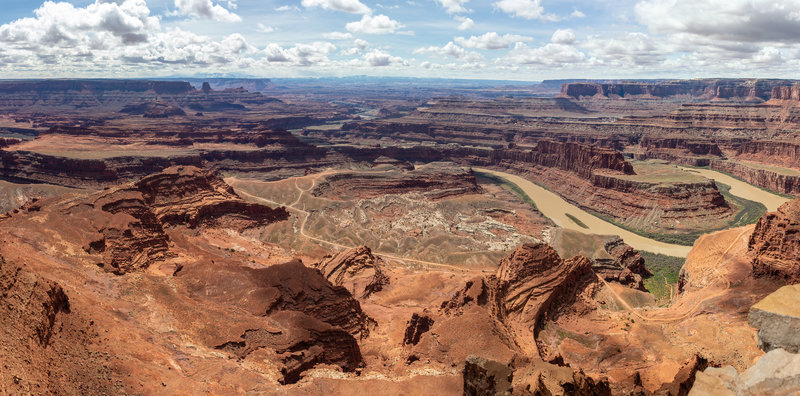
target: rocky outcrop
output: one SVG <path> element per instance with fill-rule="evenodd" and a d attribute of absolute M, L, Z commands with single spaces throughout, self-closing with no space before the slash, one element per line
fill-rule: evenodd
<path fill-rule="evenodd" d="M 344 287 L 333 285 L 316 270 L 305 266 L 299 259 L 282 264 L 274 265 L 264 268 L 234 267 L 216 268 L 207 265 L 200 268 L 186 268 L 181 271 L 181 276 L 192 282 L 191 292 L 199 296 L 206 296 L 217 301 L 229 302 L 240 306 L 255 315 L 268 316 L 283 311 L 298 311 L 328 324 L 342 329 L 355 336 L 364 337 L 368 335 L 372 320 L 362 311 L 359 303 Z M 216 284 L 208 284 L 201 281 L 223 277 L 225 278 Z"/>
<path fill-rule="evenodd" d="M 486 306 L 497 319 L 506 324 L 518 324 L 518 330 L 523 330 L 517 337 L 529 337 L 524 333 L 535 334 L 544 320 L 553 318 L 569 310 L 578 311 L 590 308 L 581 304 L 579 294 L 597 281 L 592 271 L 591 261 L 583 256 L 577 256 L 567 260 L 562 260 L 554 249 L 546 244 L 522 244 L 512 253 L 501 260 L 497 272 L 492 276 L 473 279 L 451 299 L 442 303 L 441 310 L 448 315 L 460 315 L 468 306 Z"/>
<path fill-rule="evenodd" d="M 394 171 L 369 174 L 362 172 L 342 172 L 327 177 L 314 188 L 311 195 L 335 199 L 368 199 L 390 194 L 400 194 L 418 192 L 432 199 L 440 199 L 467 194 L 478 193 L 482 191 L 472 171 L 453 164 L 443 163 L 433 163 L 418 168 L 406 171 Z"/>
<path fill-rule="evenodd" d="M 738 159 L 770 164 L 792 168 L 800 168 L 800 144 L 791 140 L 787 141 L 781 141 L 745 140 L 747 141 L 733 142 L 729 143 L 728 148 L 733 151 L 734 157 Z"/>
<path fill-rule="evenodd" d="M 697 373 L 707 369 L 710 365 L 707 359 L 698 355 L 694 355 L 688 362 L 684 363 L 674 377 L 672 382 L 663 384 L 660 389 L 655 392 L 656 395 L 686 396 L 692 388 L 696 380 Z"/>
<path fill-rule="evenodd" d="M 115 80 L 28 80 L 26 81 L 8 81 L 0 83 L 0 108 L 21 108 L 33 106 L 56 108 L 70 107 L 74 108 L 105 107 L 119 109 L 132 104 L 127 110 L 137 112 L 136 104 L 151 102 L 155 97 L 171 106 L 185 107 L 202 111 L 218 111 L 241 110 L 250 104 L 258 105 L 281 101 L 267 97 L 257 92 L 250 92 L 243 88 L 238 88 L 210 91 L 195 90 L 189 82 L 179 81 Z M 158 115 L 164 113 L 160 110 L 151 114 Z"/>
<path fill-rule="evenodd" d="M 725 79 L 696 79 L 694 80 L 680 80 L 657 82 L 628 82 L 606 83 L 580 82 L 566 83 L 562 85 L 561 95 L 578 99 L 585 98 L 656 98 L 685 97 L 705 99 L 728 99 L 754 101 L 761 101 L 768 100 L 774 92 L 773 88 L 791 85 L 794 81 L 788 80 L 763 80 Z"/>
<path fill-rule="evenodd" d="M 169 249 L 169 239 L 164 228 L 175 226 L 196 227 L 222 227 L 240 230 L 256 227 L 289 218 L 285 208 L 272 209 L 266 206 L 244 202 L 218 175 L 192 167 L 172 167 L 161 173 L 146 177 L 135 183 L 102 191 L 66 208 L 54 208 L 64 211 L 66 215 L 84 219 L 90 227 L 89 239 L 83 249 L 90 253 L 100 255 L 104 258 L 100 265 L 110 272 L 122 274 L 145 268 L 172 255 Z"/>
<path fill-rule="evenodd" d="M 710 367 L 701 372 L 697 372 L 696 379 L 690 392 L 689 396 L 718 395 L 732 396 L 741 395 L 793 395 L 800 391 L 800 354 L 793 354 L 781 349 L 775 349 L 760 357 L 756 363 L 741 374 L 732 366 L 720 367 Z"/>
<path fill-rule="evenodd" d="M 793 353 L 800 353 L 800 285 L 789 285 L 779 289 L 752 306 L 749 313 L 748 319 L 751 326 L 758 328 L 759 347 L 765 351 L 769 351 L 780 348 Z"/>
<path fill-rule="evenodd" d="M 549 168 L 557 168 L 574 173 L 583 178 L 591 178 L 595 170 L 604 170 L 621 174 L 631 175 L 635 173 L 632 165 L 626 161 L 621 153 L 614 150 L 574 143 L 565 143 L 550 141 L 540 141 L 533 150 L 520 150 L 512 149 L 492 151 L 492 162 L 508 161 L 525 162 Z"/>
<path fill-rule="evenodd" d="M 791 283 L 800 283 L 800 199 L 795 199 L 784 204 L 775 212 L 766 213 L 759 219 L 749 240 L 748 250 L 753 256 L 753 274 L 757 277 L 771 276 L 783 279 Z"/>
<path fill-rule="evenodd" d="M 604 250 L 611 256 L 611 260 L 595 258 L 592 268 L 595 273 L 602 277 L 607 281 L 613 281 L 642 291 L 646 291 L 643 281 L 650 273 L 645 266 L 645 260 L 638 252 L 628 245 L 620 238 L 616 237 L 609 240 L 605 243 Z"/>
<path fill-rule="evenodd" d="M 787 101 L 800 102 L 800 85 L 795 84 L 791 86 L 783 86 L 773 87 L 771 95 L 771 100 L 776 101 Z"/>
<path fill-rule="evenodd" d="M 524 244 L 502 260 L 495 275 L 497 284 L 496 288 L 497 314 L 499 318 L 524 324 L 531 332 L 535 333 L 543 320 L 555 317 L 564 310 L 581 309 L 579 304 L 575 304 L 578 292 L 596 280 L 591 269 L 591 262 L 583 256 L 577 256 L 567 260 L 562 260 L 553 248 L 545 244 Z"/>
<path fill-rule="evenodd" d="M 710 169 L 728 173 L 754 185 L 784 194 L 800 195 L 800 176 L 784 174 L 773 170 L 752 167 L 745 164 L 732 161 L 722 160 L 711 160 L 709 164 Z"/>
<path fill-rule="evenodd" d="M 475 356 L 469 356 L 466 361 L 462 371 L 464 395 L 477 396 L 512 395 L 588 395 L 611 396 L 611 389 L 607 378 L 596 380 L 588 376 L 581 371 L 544 362 L 515 362 L 520 366 L 515 368 L 505 364 Z"/>
<path fill-rule="evenodd" d="M 435 321 L 430 316 L 414 313 L 408 323 L 406 327 L 402 344 L 405 345 L 417 345 L 422 335 L 430 330 Z"/>
<path fill-rule="evenodd" d="M 225 183 L 219 175 L 191 166 L 169 167 L 162 172 L 144 178 L 134 184 L 133 189 L 142 193 L 143 201 L 153 212 L 159 222 L 167 226 L 176 225 L 183 225 L 193 228 L 202 226 L 232 228 L 239 230 L 256 227 L 288 218 L 288 213 L 284 208 L 272 209 L 264 205 L 250 203 L 243 200 L 236 194 L 231 186 Z"/>
<path fill-rule="evenodd" d="M 389 282 L 389 277 L 383 272 L 383 260 L 379 257 L 374 256 L 370 248 L 366 246 L 361 246 L 356 248 L 345 250 L 314 265 L 325 278 L 335 285 L 345 287 L 355 296 L 362 298 L 368 298 L 371 294 L 382 290 Z"/>
<path fill-rule="evenodd" d="M 172 116 L 184 116 L 187 114 L 179 107 L 160 102 L 146 102 L 143 103 L 127 105 L 120 110 L 119 112 L 134 115 L 141 115 L 146 118 L 168 118 Z"/>
<path fill-rule="evenodd" d="M 10 394 L 74 394 L 89 393 L 98 394 L 119 392 L 108 376 L 108 361 L 91 349 L 96 334 L 79 313 L 73 312 L 69 296 L 59 284 L 41 277 L 26 268 L 7 262 L 0 256 L 0 336 L 2 343 L 0 358 L 3 368 L 0 372 L 0 387 Z"/>
<path fill-rule="evenodd" d="M 694 138 L 685 138 L 681 137 L 669 138 L 665 138 L 646 136 L 639 142 L 643 152 L 635 154 L 635 158 L 640 160 L 649 159 L 659 159 L 671 162 L 693 166 L 708 166 L 710 160 L 717 158 L 721 158 L 723 154 L 719 146 L 714 141 Z"/>
<path fill-rule="evenodd" d="M 476 356 L 469 356 L 466 361 L 462 372 L 464 384 L 463 385 L 463 395 L 468 396 L 480 396 L 511 395 L 513 391 L 512 383 L 514 374 L 514 370 L 504 364 Z"/>
<path fill-rule="evenodd" d="M 362 357 L 357 342 L 347 331 L 330 325 L 300 312 L 287 310 L 278 312 L 270 317 L 280 324 L 280 329 L 251 329 L 242 334 L 240 341 L 233 341 L 217 346 L 217 349 L 229 352 L 241 359 L 260 349 L 272 351 L 280 357 L 281 366 L 280 371 L 282 377 L 278 380 L 283 384 L 293 384 L 301 379 L 303 372 L 320 364 L 338 366 L 342 371 L 352 372 L 362 364 Z"/>

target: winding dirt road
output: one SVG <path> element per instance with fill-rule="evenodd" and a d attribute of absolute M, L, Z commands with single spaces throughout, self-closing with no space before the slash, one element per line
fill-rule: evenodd
<path fill-rule="evenodd" d="M 536 203 L 540 211 L 552 219 L 560 226 L 573 229 L 579 227 L 566 217 L 564 213 L 569 213 L 590 225 L 590 229 L 577 228 L 578 231 L 608 234 L 618 234 L 628 243 L 638 249 L 686 257 L 691 247 L 668 244 L 656 241 L 637 235 L 606 222 L 568 203 L 558 196 L 516 175 L 485 169 L 477 169 L 482 172 L 487 172 L 506 179 L 523 189 Z M 720 255 L 718 259 L 713 265 L 713 273 L 725 282 L 725 286 L 715 293 L 705 296 L 686 309 L 675 306 L 659 311 L 657 315 L 642 315 L 623 298 L 600 276 L 596 275 L 614 296 L 625 310 L 643 321 L 667 323 L 679 321 L 690 317 L 705 302 L 723 295 L 730 287 L 730 280 L 719 272 L 719 268 L 728 252 L 736 245 L 748 230 L 746 227 Z M 350 249 L 355 247 L 319 238 L 306 232 L 305 227 L 311 213 L 298 207 L 304 195 L 312 190 L 320 178 L 334 172 L 329 170 L 312 176 L 310 188 L 301 188 L 298 182 L 308 177 L 295 178 L 294 184 L 300 195 L 290 204 L 285 204 L 254 195 L 239 189 L 236 193 L 271 205 L 282 206 L 301 215 L 300 235 L 315 242 L 341 249 Z M 387 259 L 464 272 L 464 268 L 450 265 L 402 257 L 375 251 L 375 253 Z M 230 179 L 229 183 L 235 187 L 239 179 Z M 635 240 L 635 246 L 629 239 Z"/>
<path fill-rule="evenodd" d="M 327 240 L 316 237 L 307 233 L 305 229 L 306 224 L 310 216 L 310 212 L 297 207 L 303 196 L 314 188 L 321 177 L 331 174 L 334 171 L 325 171 L 314 175 L 311 179 L 312 183 L 310 187 L 306 189 L 301 188 L 297 183 L 301 178 L 295 178 L 294 183 L 295 187 L 300 193 L 293 203 L 287 204 L 277 202 L 251 194 L 239 189 L 236 192 L 241 195 L 273 205 L 286 207 L 288 210 L 293 211 L 302 215 L 300 226 L 300 235 L 312 241 L 341 249 L 352 249 L 356 246 L 350 246 Z M 432 262 L 397 256 L 377 251 L 375 253 L 386 259 L 435 267 L 463 272 L 467 270 L 461 267 L 445 264 Z M 227 182 L 235 187 L 240 180 L 233 178 Z M 484 272 L 493 272 L 489 270 L 481 270 Z"/>

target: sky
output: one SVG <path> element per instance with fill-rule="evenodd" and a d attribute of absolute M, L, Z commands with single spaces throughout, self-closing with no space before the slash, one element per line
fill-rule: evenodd
<path fill-rule="evenodd" d="M 685 78 L 718 77 L 798 78 L 800 69 L 800 0 L 773 1 L 747 0 L 379 0 L 0 0 L 0 78 L 98 78 L 204 76 L 245 77 L 330 77 L 358 75 L 539 81 L 563 78 Z"/>

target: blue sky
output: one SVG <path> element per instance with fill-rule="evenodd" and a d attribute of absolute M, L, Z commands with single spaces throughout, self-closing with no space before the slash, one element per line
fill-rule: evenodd
<path fill-rule="evenodd" d="M 134 77 L 216 75 L 271 77 L 343 76 L 356 75 L 476 78 L 532 81 L 551 78 L 794 77 L 800 63 L 800 0 L 775 1 L 753 0 L 634 0 L 630 1 L 466 0 L 129 0 L 16 1 L 0 0 L 0 75 L 5 78 L 30 77 Z"/>

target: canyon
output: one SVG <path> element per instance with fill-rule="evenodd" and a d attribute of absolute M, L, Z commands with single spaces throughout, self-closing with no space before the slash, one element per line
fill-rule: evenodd
<path fill-rule="evenodd" d="M 687 395 L 715 387 L 745 394 L 779 386 L 792 389 L 800 340 L 782 336 L 797 322 L 775 302 L 794 299 L 800 277 L 797 232 L 800 216 L 799 87 L 796 80 L 728 79 L 641 81 L 546 81 L 538 85 L 445 82 L 414 85 L 383 80 L 371 85 L 343 80 L 220 79 L 0 81 L 0 305 L 1 345 L 0 393 L 216 394 L 602 394 Z M 774 373 L 763 371 L 782 362 L 790 369 Z"/>

